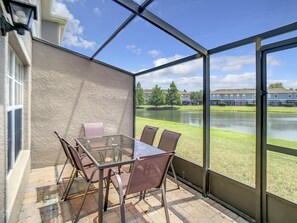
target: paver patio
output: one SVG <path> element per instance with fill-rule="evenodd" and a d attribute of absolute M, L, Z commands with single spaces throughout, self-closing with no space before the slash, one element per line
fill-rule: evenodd
<path fill-rule="evenodd" d="M 61 167 L 49 167 L 31 170 L 30 178 L 26 190 L 21 212 L 19 216 L 19 223 L 56 222 L 71 222 L 78 210 L 81 200 L 81 196 L 77 196 L 77 192 L 84 191 L 86 184 L 83 179 L 77 178 L 71 189 L 71 194 L 72 198 L 66 201 L 61 201 L 62 192 L 70 174 L 71 168 L 68 168 L 63 175 L 63 179 L 59 185 L 56 184 L 56 179 Z M 181 183 L 181 188 L 177 189 L 175 183 L 170 179 L 167 180 L 167 200 L 169 208 L 170 219 L 172 223 L 177 223 L 181 222 L 188 223 L 198 223 L 203 222 L 212 223 L 235 222 L 248 222 L 236 214 L 210 199 L 204 197 L 198 192 L 188 186 Z M 156 191 L 151 191 L 145 199 L 140 202 L 137 196 L 128 199 L 125 206 L 126 210 L 126 218 L 127 222 L 153 222 L 160 223 L 165 222 L 165 217 L 164 210 L 160 202 L 160 193 Z M 79 222 L 97 222 L 97 193 L 90 193 L 87 198 L 81 213 Z M 113 223 L 120 222 L 120 215 L 118 195 L 115 190 L 111 187 L 109 199 L 110 206 L 107 212 L 104 213 L 104 222 Z"/>

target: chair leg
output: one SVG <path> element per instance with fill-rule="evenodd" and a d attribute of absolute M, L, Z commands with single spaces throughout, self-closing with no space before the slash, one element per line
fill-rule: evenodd
<path fill-rule="evenodd" d="M 180 188 L 179 185 L 175 171 L 172 161 L 170 165 L 170 166 L 172 170 L 176 183 L 178 190 Z"/>
<path fill-rule="evenodd" d="M 166 192 L 164 184 L 163 183 L 161 187 L 162 197 L 162 202 L 165 210 L 166 220 L 167 223 L 170 223 L 169 215 L 168 211 L 168 207 L 166 197 Z"/>
<path fill-rule="evenodd" d="M 143 198 L 143 201 L 145 199 L 146 191 L 145 189 L 144 191 L 142 191 L 140 192 L 140 196 L 139 200 L 140 202 Z"/>
<path fill-rule="evenodd" d="M 125 214 L 125 209 L 124 204 L 125 206 L 125 201 L 123 196 L 120 196 L 120 207 L 121 217 L 121 221 L 122 223 L 126 223 Z"/>
<path fill-rule="evenodd" d="M 108 201 L 109 192 L 110 184 L 111 171 L 109 171 L 107 180 L 105 181 L 107 181 L 106 186 L 106 192 L 104 206 L 104 211 L 107 211 Z"/>
<path fill-rule="evenodd" d="M 57 180 L 57 184 L 59 184 L 60 179 L 64 170 L 69 159 L 67 158 L 65 162 L 61 172 Z"/>
<path fill-rule="evenodd" d="M 86 198 L 87 194 L 89 190 L 90 184 L 91 186 L 91 181 L 89 181 L 87 188 L 84 194 L 83 199 L 80 206 L 79 210 L 74 221 L 74 223 L 78 222 L 79 216 L 81 211 Z"/>
<path fill-rule="evenodd" d="M 63 200 L 67 200 L 67 196 L 68 196 L 70 190 L 76 176 L 78 171 L 74 168 L 74 170 L 71 178 L 64 193 L 62 197 Z"/>

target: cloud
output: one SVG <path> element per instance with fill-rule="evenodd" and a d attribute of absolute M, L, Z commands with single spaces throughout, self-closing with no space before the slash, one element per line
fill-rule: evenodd
<path fill-rule="evenodd" d="M 79 20 L 75 18 L 73 14 L 68 10 L 67 6 L 63 3 L 58 1 L 54 1 L 53 4 L 52 13 L 68 18 L 68 22 L 64 33 L 64 38 L 62 44 L 68 46 L 72 46 L 77 48 L 88 49 L 94 49 L 96 45 L 96 41 L 91 41 L 84 38 L 84 27 L 81 25 Z"/>
<path fill-rule="evenodd" d="M 135 2 L 140 5 L 145 1 L 143 0 L 132 0 Z"/>
<path fill-rule="evenodd" d="M 133 53 L 139 55 L 142 53 L 142 49 L 138 48 L 136 45 L 132 44 L 131 45 L 127 45 L 126 48 L 127 49 L 131 51 Z"/>
<path fill-rule="evenodd" d="M 171 57 L 165 58 L 160 58 L 154 61 L 153 62 L 155 67 L 171 62 L 179 59 L 183 58 L 183 56 L 177 54 Z"/>
<path fill-rule="evenodd" d="M 223 56 L 217 57 L 215 56 L 211 57 L 210 61 L 211 65 L 210 69 L 213 70 L 219 70 L 224 72 L 239 71 L 243 69 L 245 65 L 255 65 L 256 63 L 256 59 L 255 55 L 244 55 L 240 56 Z M 275 66 L 279 66 L 280 64 L 281 63 L 272 56 L 268 56 L 267 63 L 269 65 Z"/>
<path fill-rule="evenodd" d="M 151 57 L 156 57 L 160 55 L 161 53 L 161 51 L 160 50 L 152 49 L 154 50 L 150 50 L 148 53 L 148 55 L 153 56 Z"/>
<path fill-rule="evenodd" d="M 78 2 L 78 0 L 66 0 L 66 2 L 73 3 L 71 4 Z"/>
<path fill-rule="evenodd" d="M 211 57 L 210 62 L 211 67 L 210 65 L 211 70 L 215 70 L 226 71 L 230 72 L 231 71 L 236 71 L 240 70 L 246 65 L 251 65 L 256 63 L 256 60 L 254 55 L 244 55 L 242 56 L 226 56 L 214 57 L 216 56 Z"/>
<path fill-rule="evenodd" d="M 267 60 L 267 64 L 273 66 L 279 66 L 282 64 L 272 56 L 270 55 L 268 55 Z"/>
<path fill-rule="evenodd" d="M 244 55 L 240 56 L 211 57 L 211 70 L 224 71 L 218 75 L 213 73 L 210 77 L 211 90 L 222 89 L 247 88 L 255 88 L 256 83 L 255 64 L 255 56 L 251 55 Z M 203 59 L 197 59 L 153 72 L 137 77 L 137 81 L 140 81 L 144 88 L 150 88 L 157 84 L 158 84 L 163 88 L 167 89 L 172 80 L 174 81 L 179 89 L 194 90 L 200 90 L 203 86 L 203 77 L 202 79 L 203 71 Z M 166 58 L 160 58 L 153 61 L 155 67 L 183 58 L 181 55 L 176 55 Z M 267 63 L 273 66 L 279 66 L 280 62 L 273 57 L 268 57 Z M 297 88 L 297 82 L 288 81 L 284 80 L 283 82 L 286 87 Z M 252 65 L 252 67 L 246 68 L 247 65 Z"/>
<path fill-rule="evenodd" d="M 96 15 L 101 16 L 101 10 L 97 7 L 95 7 L 93 11 Z"/>

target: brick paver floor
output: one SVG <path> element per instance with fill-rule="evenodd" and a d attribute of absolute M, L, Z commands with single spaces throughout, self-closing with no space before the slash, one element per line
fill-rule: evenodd
<path fill-rule="evenodd" d="M 83 179 L 77 178 L 71 189 L 72 198 L 66 201 L 61 201 L 61 195 L 71 170 L 70 166 L 64 173 L 61 181 L 57 186 L 56 179 L 59 172 L 62 166 L 57 167 L 50 167 L 31 170 L 30 178 L 26 190 L 21 212 L 19 216 L 19 223 L 34 223 L 43 222 L 47 223 L 56 222 L 71 222 L 78 210 L 82 197 L 80 196 L 74 196 L 80 191 L 84 191 L 86 184 Z M 236 222 L 248 222 L 236 214 L 210 199 L 202 197 L 200 193 L 181 183 L 181 188 L 177 189 L 175 184 L 169 179 L 167 179 L 167 194 L 166 194 L 169 210 L 170 219 L 172 223 L 198 223 L 202 222 L 213 223 Z M 126 201 L 125 210 L 127 222 L 131 223 L 154 222 L 159 223 L 166 222 L 164 210 L 160 202 L 160 192 L 149 192 L 144 201 L 139 201 L 138 197 L 132 197 Z M 81 213 L 79 222 L 88 222 L 93 223 L 97 222 L 97 193 L 92 193 L 88 195 Z M 118 193 L 111 187 L 109 199 L 110 206 L 107 212 L 104 213 L 104 222 L 112 223 L 116 223 L 120 222 L 120 215 Z"/>

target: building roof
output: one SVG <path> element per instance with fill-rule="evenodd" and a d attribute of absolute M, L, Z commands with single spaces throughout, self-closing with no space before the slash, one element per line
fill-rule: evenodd
<path fill-rule="evenodd" d="M 214 91 L 213 91 L 209 94 L 255 94 L 256 92 L 256 90 L 254 89 L 219 89 Z M 296 90 L 292 90 L 283 88 L 271 88 L 267 90 L 269 91 L 267 92 L 272 93 L 297 93 L 297 91 Z"/>

